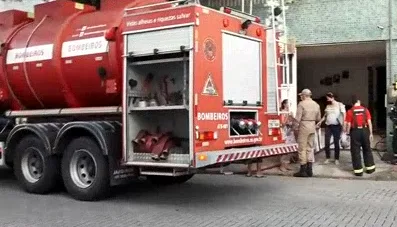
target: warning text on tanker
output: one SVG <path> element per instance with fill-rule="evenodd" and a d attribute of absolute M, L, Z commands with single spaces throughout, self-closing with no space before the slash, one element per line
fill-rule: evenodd
<path fill-rule="evenodd" d="M 142 25 L 159 24 L 167 22 L 175 21 L 180 20 L 187 19 L 191 17 L 191 13 L 181 13 L 177 15 L 175 15 L 165 16 L 153 18 L 142 19 L 138 20 L 128 21 L 126 23 L 127 27 L 131 27 L 138 26 Z"/>
<path fill-rule="evenodd" d="M 30 62 L 48 60 L 52 59 L 53 50 L 53 46 L 52 44 L 48 44 L 46 45 L 32 46 L 27 48 L 23 48 L 11 49 L 7 52 L 6 64 L 15 64 L 25 62 Z"/>
<path fill-rule="evenodd" d="M 19 52 L 15 53 L 15 59 L 27 58 L 38 57 L 43 56 L 44 54 L 44 50 L 42 49 L 38 50 L 36 50 L 23 52 Z"/>
<path fill-rule="evenodd" d="M 108 42 L 102 37 L 95 37 L 97 38 L 93 38 L 77 40 L 72 41 L 64 42 L 62 46 L 62 58 L 69 57 L 81 56 L 86 55 L 102 53 L 107 52 L 108 48 Z"/>

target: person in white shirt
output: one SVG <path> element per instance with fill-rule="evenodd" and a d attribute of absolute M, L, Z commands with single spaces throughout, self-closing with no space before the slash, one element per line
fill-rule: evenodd
<path fill-rule="evenodd" d="M 325 165 L 331 162 L 330 144 L 331 136 L 333 137 L 334 143 L 334 152 L 335 164 L 339 166 L 340 147 L 339 143 L 341 136 L 345 118 L 346 112 L 344 105 L 340 102 L 336 101 L 333 93 L 329 92 L 326 95 L 327 101 L 328 103 L 325 109 L 325 114 L 321 120 L 317 125 L 318 127 L 325 121 L 326 126 L 325 131 L 325 147 L 326 159 L 324 163 Z"/>

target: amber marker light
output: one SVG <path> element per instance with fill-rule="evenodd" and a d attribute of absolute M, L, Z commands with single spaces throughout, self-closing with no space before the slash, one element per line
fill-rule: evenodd
<path fill-rule="evenodd" d="M 199 161 L 206 161 L 207 159 L 207 155 L 205 154 L 200 154 L 198 157 Z"/>

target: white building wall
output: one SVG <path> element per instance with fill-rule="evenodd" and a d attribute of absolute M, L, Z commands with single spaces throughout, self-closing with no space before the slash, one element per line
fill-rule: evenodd
<path fill-rule="evenodd" d="M 15 9 L 23 11 L 32 12 L 34 11 L 34 5 L 45 2 L 52 1 L 50 0 L 0 0 L 0 12 L 3 11 Z"/>

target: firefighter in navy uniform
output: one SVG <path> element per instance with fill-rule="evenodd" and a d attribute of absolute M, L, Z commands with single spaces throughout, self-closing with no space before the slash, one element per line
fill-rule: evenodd
<path fill-rule="evenodd" d="M 370 142 L 373 138 L 372 129 L 371 115 L 367 108 L 363 107 L 359 99 L 355 96 L 353 96 L 352 101 L 353 107 L 348 111 L 346 115 L 346 120 L 345 131 L 348 135 L 350 132 L 351 144 L 351 153 L 353 169 L 356 176 L 362 176 L 364 171 L 362 166 L 361 155 L 361 149 L 362 147 L 365 169 L 366 173 L 370 174 L 375 172 L 375 165 L 374 160 L 371 149 Z"/>

